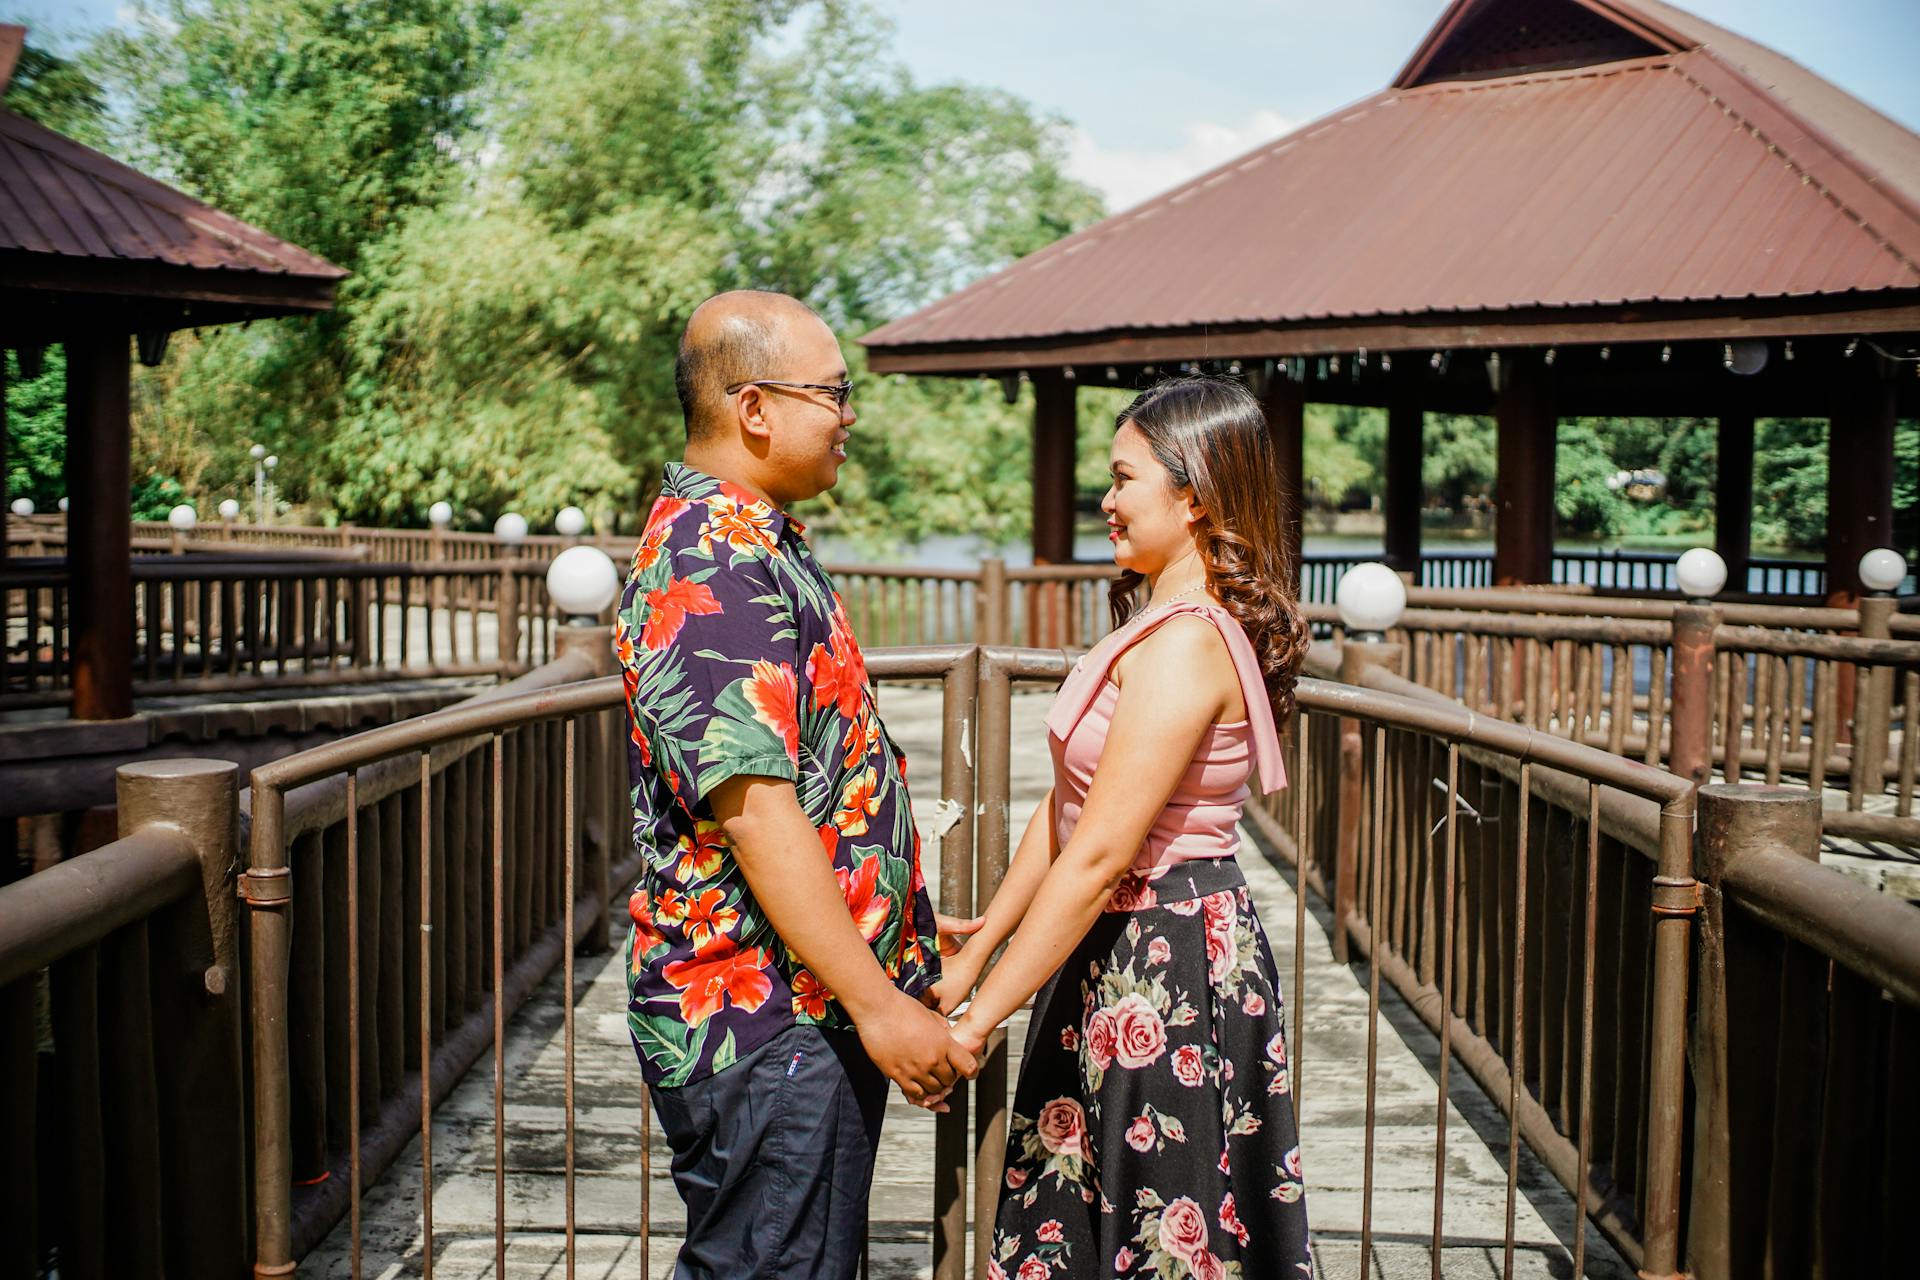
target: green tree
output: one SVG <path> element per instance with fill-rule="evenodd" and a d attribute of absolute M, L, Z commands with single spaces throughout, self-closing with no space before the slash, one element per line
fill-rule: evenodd
<path fill-rule="evenodd" d="M 1808 550 L 1824 546 L 1827 505 L 1827 423 L 1819 419 L 1778 418 L 1756 422 L 1753 539 L 1755 547 Z"/>
<path fill-rule="evenodd" d="M 31 379 L 23 377 L 15 351 L 5 352 L 6 420 L 6 501 L 29 497 L 40 511 L 52 511 L 65 493 L 64 465 L 65 449 L 65 352 L 56 345 L 45 350 L 39 375 Z"/>
<path fill-rule="evenodd" d="M 104 141 L 107 110 L 101 85 L 78 60 L 57 53 L 36 40 L 23 47 L 6 89 L 5 107 L 9 110 L 86 144 L 97 146 Z"/>
<path fill-rule="evenodd" d="M 1590 420 L 1571 420 L 1560 423 L 1555 471 L 1555 505 L 1559 531 L 1595 537 L 1615 536 L 1624 530 L 1628 520 L 1627 501 L 1607 483 L 1619 468 L 1606 442 Z"/>
<path fill-rule="evenodd" d="M 1423 486 L 1428 494 L 1438 498 L 1445 506 L 1458 512 L 1470 498 L 1485 498 L 1492 493 L 1497 467 L 1497 433 L 1492 419 L 1481 416 L 1436 413 L 1428 415 L 1423 433 L 1424 454 L 1422 465 Z"/>

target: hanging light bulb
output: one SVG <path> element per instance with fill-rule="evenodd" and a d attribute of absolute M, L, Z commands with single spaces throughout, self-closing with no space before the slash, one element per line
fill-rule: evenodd
<path fill-rule="evenodd" d="M 1340 359 L 1337 354 L 1330 357 L 1328 361 L 1329 372 L 1334 375 L 1338 374 L 1340 370 Z"/>
<path fill-rule="evenodd" d="M 1442 369 L 1443 361 L 1443 357 L 1441 352 L 1435 350 L 1430 357 L 1430 366 L 1433 370 L 1438 371 Z"/>
<path fill-rule="evenodd" d="M 1861 340 L 1856 336 L 1850 340 L 1844 352 L 1845 357 L 1850 358 L 1854 356 Z"/>
<path fill-rule="evenodd" d="M 1391 353 L 1383 353 L 1381 357 L 1381 367 L 1383 372 L 1390 372 L 1392 367 L 1391 358 Z"/>
<path fill-rule="evenodd" d="M 1357 354 L 1357 367 L 1364 369 L 1368 363 L 1368 350 L 1364 347 L 1359 347 Z"/>
<path fill-rule="evenodd" d="M 1118 380 L 1119 376 L 1116 366 L 1109 365 L 1106 369 L 1106 379 L 1111 382 Z"/>
<path fill-rule="evenodd" d="M 1792 340 L 1788 339 L 1784 343 L 1783 356 L 1785 360 L 1791 361 L 1795 358 Z"/>
<path fill-rule="evenodd" d="M 1671 356 L 1671 345 L 1663 344 L 1660 355 L 1660 360 L 1662 364 L 1669 363 Z"/>
<path fill-rule="evenodd" d="M 1544 362 L 1546 366 L 1550 367 L 1554 365 L 1556 360 L 1557 352 L 1556 348 L 1549 347 L 1545 355 Z"/>
<path fill-rule="evenodd" d="M 1603 345 L 1600 349 L 1599 354 L 1599 358 L 1604 362 L 1610 360 L 1611 351 L 1610 346 Z"/>

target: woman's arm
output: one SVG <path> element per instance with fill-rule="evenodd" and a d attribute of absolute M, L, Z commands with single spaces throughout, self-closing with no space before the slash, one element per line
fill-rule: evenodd
<path fill-rule="evenodd" d="M 940 1012 L 949 1014 L 968 997 L 989 957 L 1019 926 L 1058 851 L 1053 818 L 1053 789 L 1049 789 L 1029 820 L 1012 861 L 981 922 L 958 953 L 943 961 L 943 977 L 935 988 Z"/>
<path fill-rule="evenodd" d="M 963 1046 L 983 1045 L 987 1034 L 1027 1002 L 1085 936 L 1137 854 L 1227 700 L 1228 681 L 1237 681 L 1223 641 L 1209 621 L 1176 617 L 1137 645 L 1080 819 L 1070 840 L 1047 870 L 1025 914 L 1027 920 L 954 1028 Z"/>

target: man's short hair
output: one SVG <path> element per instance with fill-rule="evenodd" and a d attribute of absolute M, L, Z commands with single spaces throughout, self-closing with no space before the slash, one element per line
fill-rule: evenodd
<path fill-rule="evenodd" d="M 675 384 L 689 441 L 700 439 L 714 428 L 726 399 L 726 388 L 749 380 L 778 377 L 787 352 L 787 326 L 795 314 L 816 315 L 809 307 L 791 296 L 770 291 L 742 290 L 709 298 L 690 318 L 679 343 L 675 368 Z M 720 303 L 720 315 L 702 318 L 699 311 Z"/>

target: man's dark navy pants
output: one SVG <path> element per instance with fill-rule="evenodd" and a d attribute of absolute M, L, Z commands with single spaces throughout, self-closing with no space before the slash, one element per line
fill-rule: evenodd
<path fill-rule="evenodd" d="M 676 1280 L 745 1280 L 749 1277 L 849 1280 L 857 1275 L 867 1222 L 870 1187 L 889 1083 L 865 1053 L 856 1033 L 796 1024 L 714 1076 L 685 1086 L 652 1089 L 654 1106 L 671 1148 L 673 1178 L 687 1207 L 688 1230 L 675 1272 Z"/>

